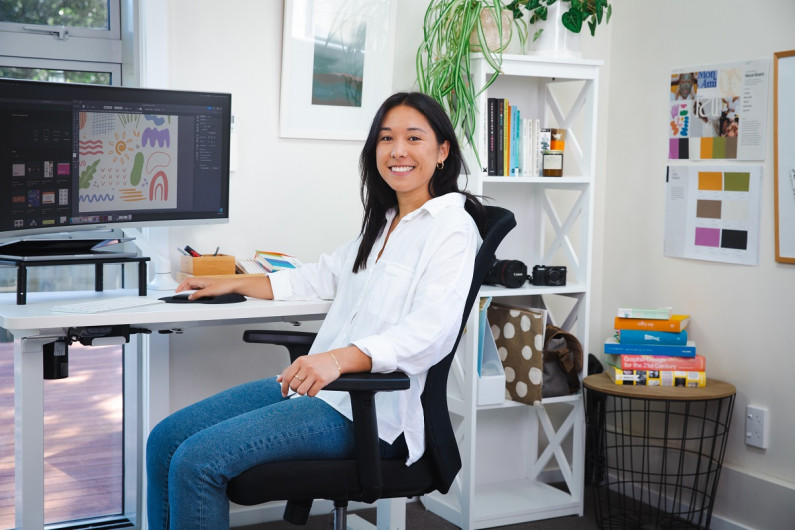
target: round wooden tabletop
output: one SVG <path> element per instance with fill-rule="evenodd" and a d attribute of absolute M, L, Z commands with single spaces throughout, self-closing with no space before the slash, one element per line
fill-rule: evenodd
<path fill-rule="evenodd" d="M 737 392 L 734 385 L 719 380 L 707 378 L 706 387 L 674 387 L 618 385 L 605 373 L 601 373 L 587 376 L 582 382 L 587 389 L 606 394 L 623 397 L 675 401 L 694 401 L 720 399 L 732 396 Z"/>

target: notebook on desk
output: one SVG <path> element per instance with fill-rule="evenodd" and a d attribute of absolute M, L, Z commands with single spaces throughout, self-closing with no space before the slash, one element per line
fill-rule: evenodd
<path fill-rule="evenodd" d="M 23 238 L 9 241 L 0 242 L 0 260 L 22 261 L 27 262 L 58 260 L 82 260 L 100 258 L 128 258 L 137 256 L 136 252 L 122 251 L 120 246 L 117 251 L 115 245 L 134 239 L 132 238 L 119 238 L 105 239 L 91 238 L 83 239 L 73 238 L 53 239 Z"/>

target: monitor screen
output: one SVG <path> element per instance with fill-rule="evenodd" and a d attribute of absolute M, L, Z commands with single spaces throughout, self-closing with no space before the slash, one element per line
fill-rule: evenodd
<path fill-rule="evenodd" d="M 0 79 L 0 239 L 50 232 L 67 232 L 80 229 L 218 222 L 228 222 L 231 94 L 53 83 Z"/>

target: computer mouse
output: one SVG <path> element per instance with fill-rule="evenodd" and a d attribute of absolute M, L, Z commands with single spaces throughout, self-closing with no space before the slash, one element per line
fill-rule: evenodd
<path fill-rule="evenodd" d="M 159 298 L 168 303 L 194 303 L 217 304 L 226 304 L 243 302 L 247 300 L 245 296 L 237 293 L 230 293 L 213 296 L 206 296 L 192 300 L 188 299 L 191 293 L 180 293 L 175 295 Z"/>

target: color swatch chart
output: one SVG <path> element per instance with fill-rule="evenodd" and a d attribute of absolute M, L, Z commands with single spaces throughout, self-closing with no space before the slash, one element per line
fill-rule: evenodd
<path fill-rule="evenodd" d="M 668 168 L 666 202 L 665 254 L 669 256 L 747 264 L 755 264 L 758 259 L 759 226 L 761 202 L 761 166 L 719 167 L 685 166 L 673 166 Z"/>

